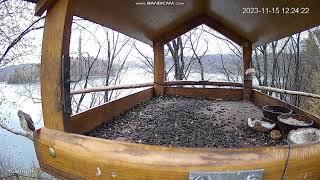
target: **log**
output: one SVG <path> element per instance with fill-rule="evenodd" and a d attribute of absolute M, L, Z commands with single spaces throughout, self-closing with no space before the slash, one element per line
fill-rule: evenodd
<path fill-rule="evenodd" d="M 189 81 L 183 80 L 179 80 L 177 81 L 167 81 L 165 82 L 165 86 L 169 86 L 182 85 L 203 85 L 220 86 L 228 86 L 241 87 L 244 85 L 240 83 L 228 82 L 220 82 L 204 81 Z"/>
<path fill-rule="evenodd" d="M 320 99 L 320 95 L 318 95 L 310 93 L 303 92 L 299 91 L 295 91 L 282 89 L 272 87 L 262 86 L 253 86 L 254 89 L 256 89 L 264 91 L 270 91 L 274 92 L 287 94 L 294 95 L 299 95 L 313 98 Z"/>
<path fill-rule="evenodd" d="M 149 87 L 154 85 L 154 83 L 150 82 L 148 83 L 131 84 L 125 85 L 120 85 L 108 86 L 104 86 L 89 88 L 81 89 L 70 91 L 71 96 L 72 95 L 86 93 L 94 92 L 105 91 L 112 90 L 127 89 L 136 88 Z"/>

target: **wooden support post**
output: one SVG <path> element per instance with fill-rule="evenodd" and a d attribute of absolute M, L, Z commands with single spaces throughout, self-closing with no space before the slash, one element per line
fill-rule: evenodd
<path fill-rule="evenodd" d="M 43 38 L 41 61 L 41 73 L 40 75 L 41 85 L 42 108 L 45 128 L 54 129 L 67 131 L 67 124 L 70 118 L 70 85 L 69 72 L 70 68 L 69 63 L 69 49 L 72 20 L 72 14 L 70 8 L 70 4 L 69 0 L 58 0 L 52 7 L 48 9 L 46 17 Z"/>
<path fill-rule="evenodd" d="M 251 66 L 252 47 L 252 44 L 249 42 L 245 42 L 243 45 L 243 81 L 243 99 L 246 100 L 251 100 L 252 90 L 252 79 L 251 75 L 247 75 L 245 74 L 246 70 L 250 68 Z"/>
<path fill-rule="evenodd" d="M 164 46 L 162 43 L 158 42 L 154 42 L 153 44 L 154 56 L 154 84 L 155 96 L 164 95 L 164 83 L 165 77 L 164 52 Z"/>
<path fill-rule="evenodd" d="M 48 9 L 54 5 L 55 2 L 56 4 L 56 0 L 37 0 L 37 2 L 35 10 L 35 14 L 36 16 L 40 16 Z"/>

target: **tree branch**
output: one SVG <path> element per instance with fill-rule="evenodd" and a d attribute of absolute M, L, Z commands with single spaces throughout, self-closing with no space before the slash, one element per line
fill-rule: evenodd
<path fill-rule="evenodd" d="M 45 16 L 44 16 L 40 18 L 31 23 L 24 31 L 20 33 L 20 35 L 13 40 L 8 46 L 4 52 L 1 56 L 0 59 L 0 64 L 4 59 L 6 55 L 7 55 L 11 48 L 13 48 L 24 36 L 30 32 L 36 30 L 44 28 L 42 27 L 44 26 L 37 27 L 33 27 L 35 24 L 45 18 Z"/>
<path fill-rule="evenodd" d="M 1 127 L 6 130 L 16 135 L 22 136 L 27 138 L 31 140 L 32 141 L 33 141 L 33 137 L 32 134 L 18 131 L 7 127 L 7 126 L 2 123 L 0 123 L 0 127 Z"/>

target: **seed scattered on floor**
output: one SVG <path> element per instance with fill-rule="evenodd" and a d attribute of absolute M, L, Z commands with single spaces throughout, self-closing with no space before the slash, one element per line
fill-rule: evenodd
<path fill-rule="evenodd" d="M 181 97 L 175 96 L 161 96 L 142 103 L 124 112 L 119 116 L 114 118 L 112 122 L 105 123 L 88 133 L 89 136 L 111 139 L 116 139 L 129 142 L 136 143 L 141 143 L 155 145 L 162 145 L 172 147 L 186 147 L 209 148 L 227 148 L 257 146 L 268 146 L 281 145 L 282 141 L 271 139 L 270 134 L 257 133 L 249 128 L 247 125 L 246 119 L 250 117 L 259 119 L 263 117 L 262 111 L 250 102 L 238 101 L 232 101 L 212 100 L 200 98 Z"/>

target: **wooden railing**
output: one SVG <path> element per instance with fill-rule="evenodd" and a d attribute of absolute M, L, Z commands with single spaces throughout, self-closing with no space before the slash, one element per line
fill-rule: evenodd
<path fill-rule="evenodd" d="M 70 94 L 73 95 L 78 94 L 95 92 L 106 91 L 115 90 L 126 89 L 141 88 L 146 87 L 150 87 L 154 85 L 154 83 L 153 82 L 150 82 L 146 83 L 142 83 L 132 84 L 122 85 L 104 86 L 94 87 L 90 88 L 80 89 L 70 91 Z M 203 81 L 187 81 L 181 80 L 179 81 L 166 81 L 164 85 L 165 86 L 173 86 L 192 85 L 199 85 L 218 86 L 228 86 L 239 87 L 243 87 L 243 84 L 239 83 L 229 82 L 223 82 Z"/>
<path fill-rule="evenodd" d="M 257 86 L 253 86 L 253 90 L 254 89 L 265 91 L 275 92 L 285 94 L 296 95 L 309 97 L 313 98 L 320 99 L 320 95 L 298 91 L 289 90 L 276 88 L 272 87 L 262 86 L 255 85 Z"/>
<path fill-rule="evenodd" d="M 243 87 L 243 84 L 242 83 L 226 82 L 221 82 L 205 81 L 187 81 L 181 80 L 179 81 L 167 81 L 165 82 L 165 86 L 169 86 L 182 85 L 202 85 L 219 86 L 230 86 L 239 87 Z"/>
<path fill-rule="evenodd" d="M 148 83 L 131 84 L 125 85 L 120 85 L 106 86 L 102 86 L 89 88 L 81 89 L 70 91 L 71 96 L 72 95 L 86 93 L 94 92 L 105 91 L 113 90 L 128 89 L 138 88 L 147 87 L 153 86 L 155 84 L 152 82 L 150 82 Z"/>

